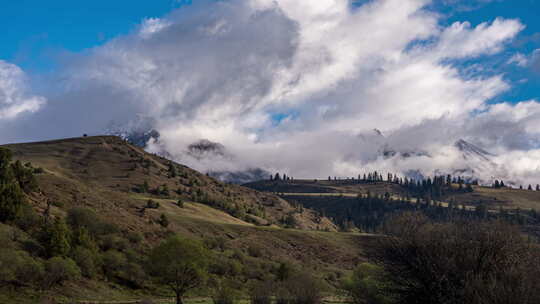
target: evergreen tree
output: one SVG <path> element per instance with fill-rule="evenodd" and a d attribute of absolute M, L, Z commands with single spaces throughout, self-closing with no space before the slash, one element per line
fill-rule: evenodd
<path fill-rule="evenodd" d="M 161 215 L 158 222 L 159 222 L 159 223 L 162 227 L 167 228 L 169 224 L 169 221 L 166 215 L 165 214 L 161 214 Z"/>
<path fill-rule="evenodd" d="M 18 182 L 13 171 L 13 167 L 10 165 L 12 154 L 10 150 L 2 148 L 0 148 L 0 222 L 13 221 L 21 214 L 24 202 L 24 195 L 19 183 Z"/>
<path fill-rule="evenodd" d="M 70 241 L 72 236 L 71 235 L 71 231 L 64 220 L 58 217 L 53 224 L 48 227 L 47 232 L 45 245 L 47 252 L 50 257 L 67 257 L 71 249 L 71 245 Z"/>

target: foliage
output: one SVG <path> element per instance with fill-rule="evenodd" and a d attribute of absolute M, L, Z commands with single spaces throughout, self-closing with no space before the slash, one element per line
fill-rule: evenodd
<path fill-rule="evenodd" d="M 162 227 L 167 228 L 169 224 L 169 221 L 166 215 L 165 214 L 161 214 L 159 219 L 158 222 Z"/>
<path fill-rule="evenodd" d="M 0 148 L 0 222 L 12 221 L 18 218 L 24 203 L 24 194 L 16 178 L 13 168 L 10 164 L 12 156 L 11 150 Z"/>
<path fill-rule="evenodd" d="M 516 228 L 500 222 L 480 222 L 446 223 L 442 224 L 432 223 L 424 216 L 414 213 L 400 216 L 389 222 L 386 230 L 387 236 L 371 251 L 371 256 L 387 273 L 392 287 L 391 291 L 401 303 L 538 303 L 540 299 L 540 257 L 537 245 L 524 240 Z"/>
<path fill-rule="evenodd" d="M 76 207 L 69 210 L 67 216 L 66 220 L 69 225 L 75 230 L 82 228 L 86 229 L 91 236 L 95 238 L 98 236 L 118 232 L 119 229 L 114 224 L 104 221 L 95 211 L 88 208 L 80 207 Z"/>
<path fill-rule="evenodd" d="M 97 252 L 84 247 L 78 246 L 73 250 L 72 257 L 76 264 L 80 267 L 82 275 L 88 278 L 95 278 L 98 274 L 101 261 L 99 254 Z"/>
<path fill-rule="evenodd" d="M 57 218 L 54 223 L 49 225 L 45 227 L 44 242 L 46 252 L 48 257 L 67 257 L 71 249 L 71 229 L 62 218 Z"/>
<path fill-rule="evenodd" d="M 80 277 L 81 273 L 80 269 L 74 261 L 68 258 L 57 257 L 53 257 L 45 262 L 45 280 L 44 278 L 45 287 L 49 288 L 55 285 L 63 283 L 65 281 L 71 280 Z"/>
<path fill-rule="evenodd" d="M 382 268 L 373 264 L 363 263 L 358 266 L 353 273 L 353 275 L 348 280 L 344 282 L 344 289 L 347 290 L 352 299 L 354 304 L 381 304 L 392 303 L 391 298 L 386 293 L 389 286 Z"/>
<path fill-rule="evenodd" d="M 258 282 L 254 284 L 251 289 L 249 294 L 250 298 L 250 303 L 253 304 L 271 304 L 272 302 L 272 294 L 275 287 L 274 287 L 272 282 L 268 281 L 261 281 L 263 282 Z"/>
<path fill-rule="evenodd" d="M 155 202 L 155 201 L 150 199 L 150 200 L 147 201 L 146 208 L 151 209 L 158 209 L 160 206 L 159 202 Z"/>
<path fill-rule="evenodd" d="M 276 301 L 279 304 L 318 304 L 322 303 L 322 283 L 310 274 L 301 272 L 293 274 L 289 279 L 280 283 L 277 288 Z"/>
<path fill-rule="evenodd" d="M 170 287 L 176 295 L 177 303 L 181 303 L 183 295 L 188 291 L 201 285 L 205 280 L 209 254 L 203 245 L 196 241 L 177 237 L 171 237 L 154 248 L 149 256 L 147 265 L 149 273 L 157 278 L 162 283 Z"/>
<path fill-rule="evenodd" d="M 42 264 L 31 257 L 24 251 L 9 249 L 0 250 L 0 284 L 9 284 L 17 286 L 35 286 L 40 283 L 43 275 L 43 268 Z"/>
<path fill-rule="evenodd" d="M 289 263 L 285 262 L 281 262 L 279 265 L 278 269 L 277 267 L 276 274 L 277 280 L 282 282 L 288 280 L 291 276 L 294 270 L 292 265 Z"/>
<path fill-rule="evenodd" d="M 212 300 L 214 304 L 232 304 L 237 303 L 240 297 L 239 292 L 233 288 L 232 283 L 228 281 L 220 282 L 214 292 L 212 296 Z"/>

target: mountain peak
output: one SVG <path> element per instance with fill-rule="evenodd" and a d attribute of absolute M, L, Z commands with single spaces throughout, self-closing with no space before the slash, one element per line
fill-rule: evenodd
<path fill-rule="evenodd" d="M 490 161 L 490 157 L 494 156 L 494 155 L 462 139 L 459 139 L 455 144 L 456 147 L 462 152 L 465 159 L 472 157 L 479 157 L 484 160 L 489 161 Z"/>

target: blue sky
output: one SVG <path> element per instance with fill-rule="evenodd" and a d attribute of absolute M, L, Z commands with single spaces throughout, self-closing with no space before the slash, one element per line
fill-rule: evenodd
<path fill-rule="evenodd" d="M 155 0 L 149 1 L 111 0 L 78 1 L 62 0 L 42 1 L 20 0 L 18 1 L 4 1 L 0 6 L 0 27 L 6 29 L 0 35 L 0 59 L 16 64 L 30 74 L 49 71 L 55 67 L 55 58 L 64 52 L 78 52 L 100 45 L 117 36 L 129 33 L 145 18 L 160 17 L 190 1 L 178 0 Z M 511 18 L 518 18 L 526 27 L 512 46 L 499 56 L 489 59 L 488 65 L 505 72 L 505 76 L 513 84 L 513 89 L 498 97 L 493 101 L 518 101 L 540 97 L 540 76 L 530 70 L 505 64 L 508 57 L 517 52 L 528 54 L 540 47 L 540 3 L 536 0 L 481 0 L 473 5 L 474 1 L 443 0 L 433 5 L 435 10 L 446 16 L 441 22 L 448 24 L 458 21 L 470 21 L 473 26 L 482 22 L 491 21 L 496 17 Z"/>
<path fill-rule="evenodd" d="M 0 25 L 3 30 L 0 36 L 0 59 L 14 63 L 27 70 L 40 70 L 50 67 L 55 55 L 64 51 L 77 52 L 99 45 L 116 36 L 129 33 L 145 18 L 160 17 L 183 4 L 177 0 L 103 0 L 83 1 L 61 0 L 42 1 L 30 0 L 18 0 L 16 1 L 3 1 L 0 5 Z"/>
<path fill-rule="evenodd" d="M 468 21 L 474 26 L 480 23 L 492 20 L 497 17 L 501 17 L 509 19 L 519 19 L 526 27 L 520 34 L 515 42 L 499 57 L 500 61 L 491 62 L 493 65 L 497 66 L 506 72 L 506 76 L 511 79 L 514 86 L 512 90 L 496 98 L 496 101 L 511 101 L 515 102 L 528 99 L 540 99 L 540 74 L 531 71 L 527 69 L 517 68 L 514 66 L 503 66 L 506 62 L 506 58 L 517 52 L 529 54 L 535 50 L 540 48 L 540 1 L 536 0 L 485 0 L 479 2 L 487 2 L 482 4 L 478 4 L 474 9 L 455 10 L 455 5 L 437 5 L 436 9 L 447 15 L 446 24 L 450 24 L 457 21 Z M 527 82 L 518 84 L 519 80 L 527 79 Z"/>

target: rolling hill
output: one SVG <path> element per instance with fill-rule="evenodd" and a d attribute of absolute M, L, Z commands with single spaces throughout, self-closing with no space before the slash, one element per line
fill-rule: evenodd
<path fill-rule="evenodd" d="M 227 184 L 161 157 L 150 154 L 115 136 L 96 136 L 0 146 L 13 151 L 13 158 L 36 168 L 38 189 L 28 195 L 28 201 L 40 217 L 65 218 L 73 209 L 84 208 L 96 213 L 100 221 L 111 223 L 119 229 L 109 236 L 104 235 L 99 241 L 101 249 L 118 251 L 129 259 L 131 247 L 138 252 L 144 252 L 172 233 L 204 241 L 216 254 L 215 267 L 227 267 L 237 259 L 242 266 L 235 273 L 247 287 L 249 281 L 267 277 L 279 263 L 286 262 L 317 275 L 333 288 L 339 284 L 339 280 L 365 258 L 362 248 L 374 240 L 372 235 L 336 233 L 337 227 L 332 221 L 313 210 L 293 205 L 273 194 L 260 192 L 246 187 Z M 156 291 L 144 284 L 136 288 L 119 280 L 105 280 L 99 279 L 85 279 L 55 288 L 44 293 L 24 288 L 15 293 L 0 291 L 0 303 L 34 303 L 43 295 L 66 300 L 99 300 L 134 299 Z M 117 245 L 107 245 L 108 240 L 117 238 L 141 238 L 139 245 L 129 245 L 127 249 Z M 11 235 L 12 228 L 2 224 L 0 234 Z M 169 224 L 165 226 L 160 224 L 162 215 L 167 217 Z"/>

